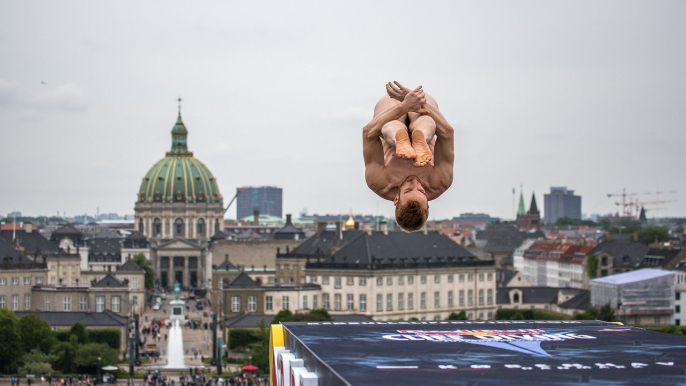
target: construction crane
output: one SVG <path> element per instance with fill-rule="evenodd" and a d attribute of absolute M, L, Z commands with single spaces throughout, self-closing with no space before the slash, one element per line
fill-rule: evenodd
<path fill-rule="evenodd" d="M 228 210 L 241 192 L 245 191 L 244 190 L 243 188 L 238 188 L 236 189 L 236 193 L 233 197 L 227 206 L 224 210 L 223 215 L 225 215 Z"/>
<path fill-rule="evenodd" d="M 623 188 L 622 192 L 621 194 L 613 193 L 611 194 L 607 194 L 607 197 L 622 197 L 622 202 L 620 203 L 614 203 L 617 205 L 621 205 L 622 207 L 622 215 L 627 216 L 631 216 L 630 209 L 627 204 L 627 197 L 631 197 L 634 196 L 639 195 L 639 193 L 626 193 L 626 188 Z"/>
<path fill-rule="evenodd" d="M 622 214 L 625 216 L 633 217 L 638 215 L 641 206 L 656 204 L 662 204 L 674 202 L 678 200 L 659 200 L 659 194 L 670 194 L 677 193 L 677 191 L 658 191 L 639 193 L 634 192 L 632 193 L 626 193 L 626 189 L 623 189 L 622 194 L 607 194 L 608 197 L 615 197 L 622 196 L 622 202 L 616 202 L 615 205 L 622 206 Z M 644 195 L 656 195 L 657 199 L 653 201 L 641 201 L 637 198 L 631 198 L 634 196 L 641 196 Z M 655 210 L 655 208 L 651 208 L 651 210 Z"/>

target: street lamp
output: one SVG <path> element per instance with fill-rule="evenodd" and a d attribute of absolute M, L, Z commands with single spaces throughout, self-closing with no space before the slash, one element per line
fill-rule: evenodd
<path fill-rule="evenodd" d="M 100 383 L 100 377 L 101 377 L 100 373 L 101 369 L 101 357 L 97 357 L 98 361 L 97 378 L 97 380 L 96 382 Z"/>

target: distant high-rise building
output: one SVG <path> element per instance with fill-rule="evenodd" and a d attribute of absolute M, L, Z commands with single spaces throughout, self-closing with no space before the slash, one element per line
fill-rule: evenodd
<path fill-rule="evenodd" d="M 548 224 L 554 224 L 559 218 L 566 217 L 573 219 L 581 219 L 581 196 L 574 195 L 574 190 L 569 190 L 565 187 L 551 187 L 550 193 L 544 195 L 544 222 Z"/>
<path fill-rule="evenodd" d="M 259 215 L 269 215 L 282 217 L 282 198 L 283 192 L 282 188 L 267 186 L 261 187 L 242 187 L 243 191 L 237 196 L 237 219 L 241 219 L 253 215 L 255 209 L 259 210 Z"/>

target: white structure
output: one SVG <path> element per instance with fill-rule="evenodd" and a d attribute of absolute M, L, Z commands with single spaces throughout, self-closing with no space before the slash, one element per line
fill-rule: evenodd
<path fill-rule="evenodd" d="M 675 272 L 655 269 L 642 269 L 604 277 L 591 280 L 591 305 L 598 307 L 607 305 L 616 310 L 615 314 L 617 318 L 629 324 L 651 326 L 667 325 L 671 323 L 675 307 Z"/>
<path fill-rule="evenodd" d="M 679 271 L 675 273 L 675 297 L 674 313 L 672 319 L 671 324 L 676 325 L 682 325 L 682 323 L 686 317 L 686 272 Z"/>

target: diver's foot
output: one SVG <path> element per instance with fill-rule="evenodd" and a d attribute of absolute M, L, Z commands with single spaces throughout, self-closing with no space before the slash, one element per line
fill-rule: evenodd
<path fill-rule="evenodd" d="M 412 146 L 417 157 L 414 160 L 414 166 L 419 167 L 426 166 L 432 158 L 432 153 L 430 148 L 425 139 L 424 133 L 419 130 L 412 131 Z"/>
<path fill-rule="evenodd" d="M 413 148 L 409 138 L 408 133 L 406 129 L 402 129 L 397 131 L 395 136 L 396 142 L 396 156 L 407 159 L 414 159 L 416 156 L 415 150 Z"/>

